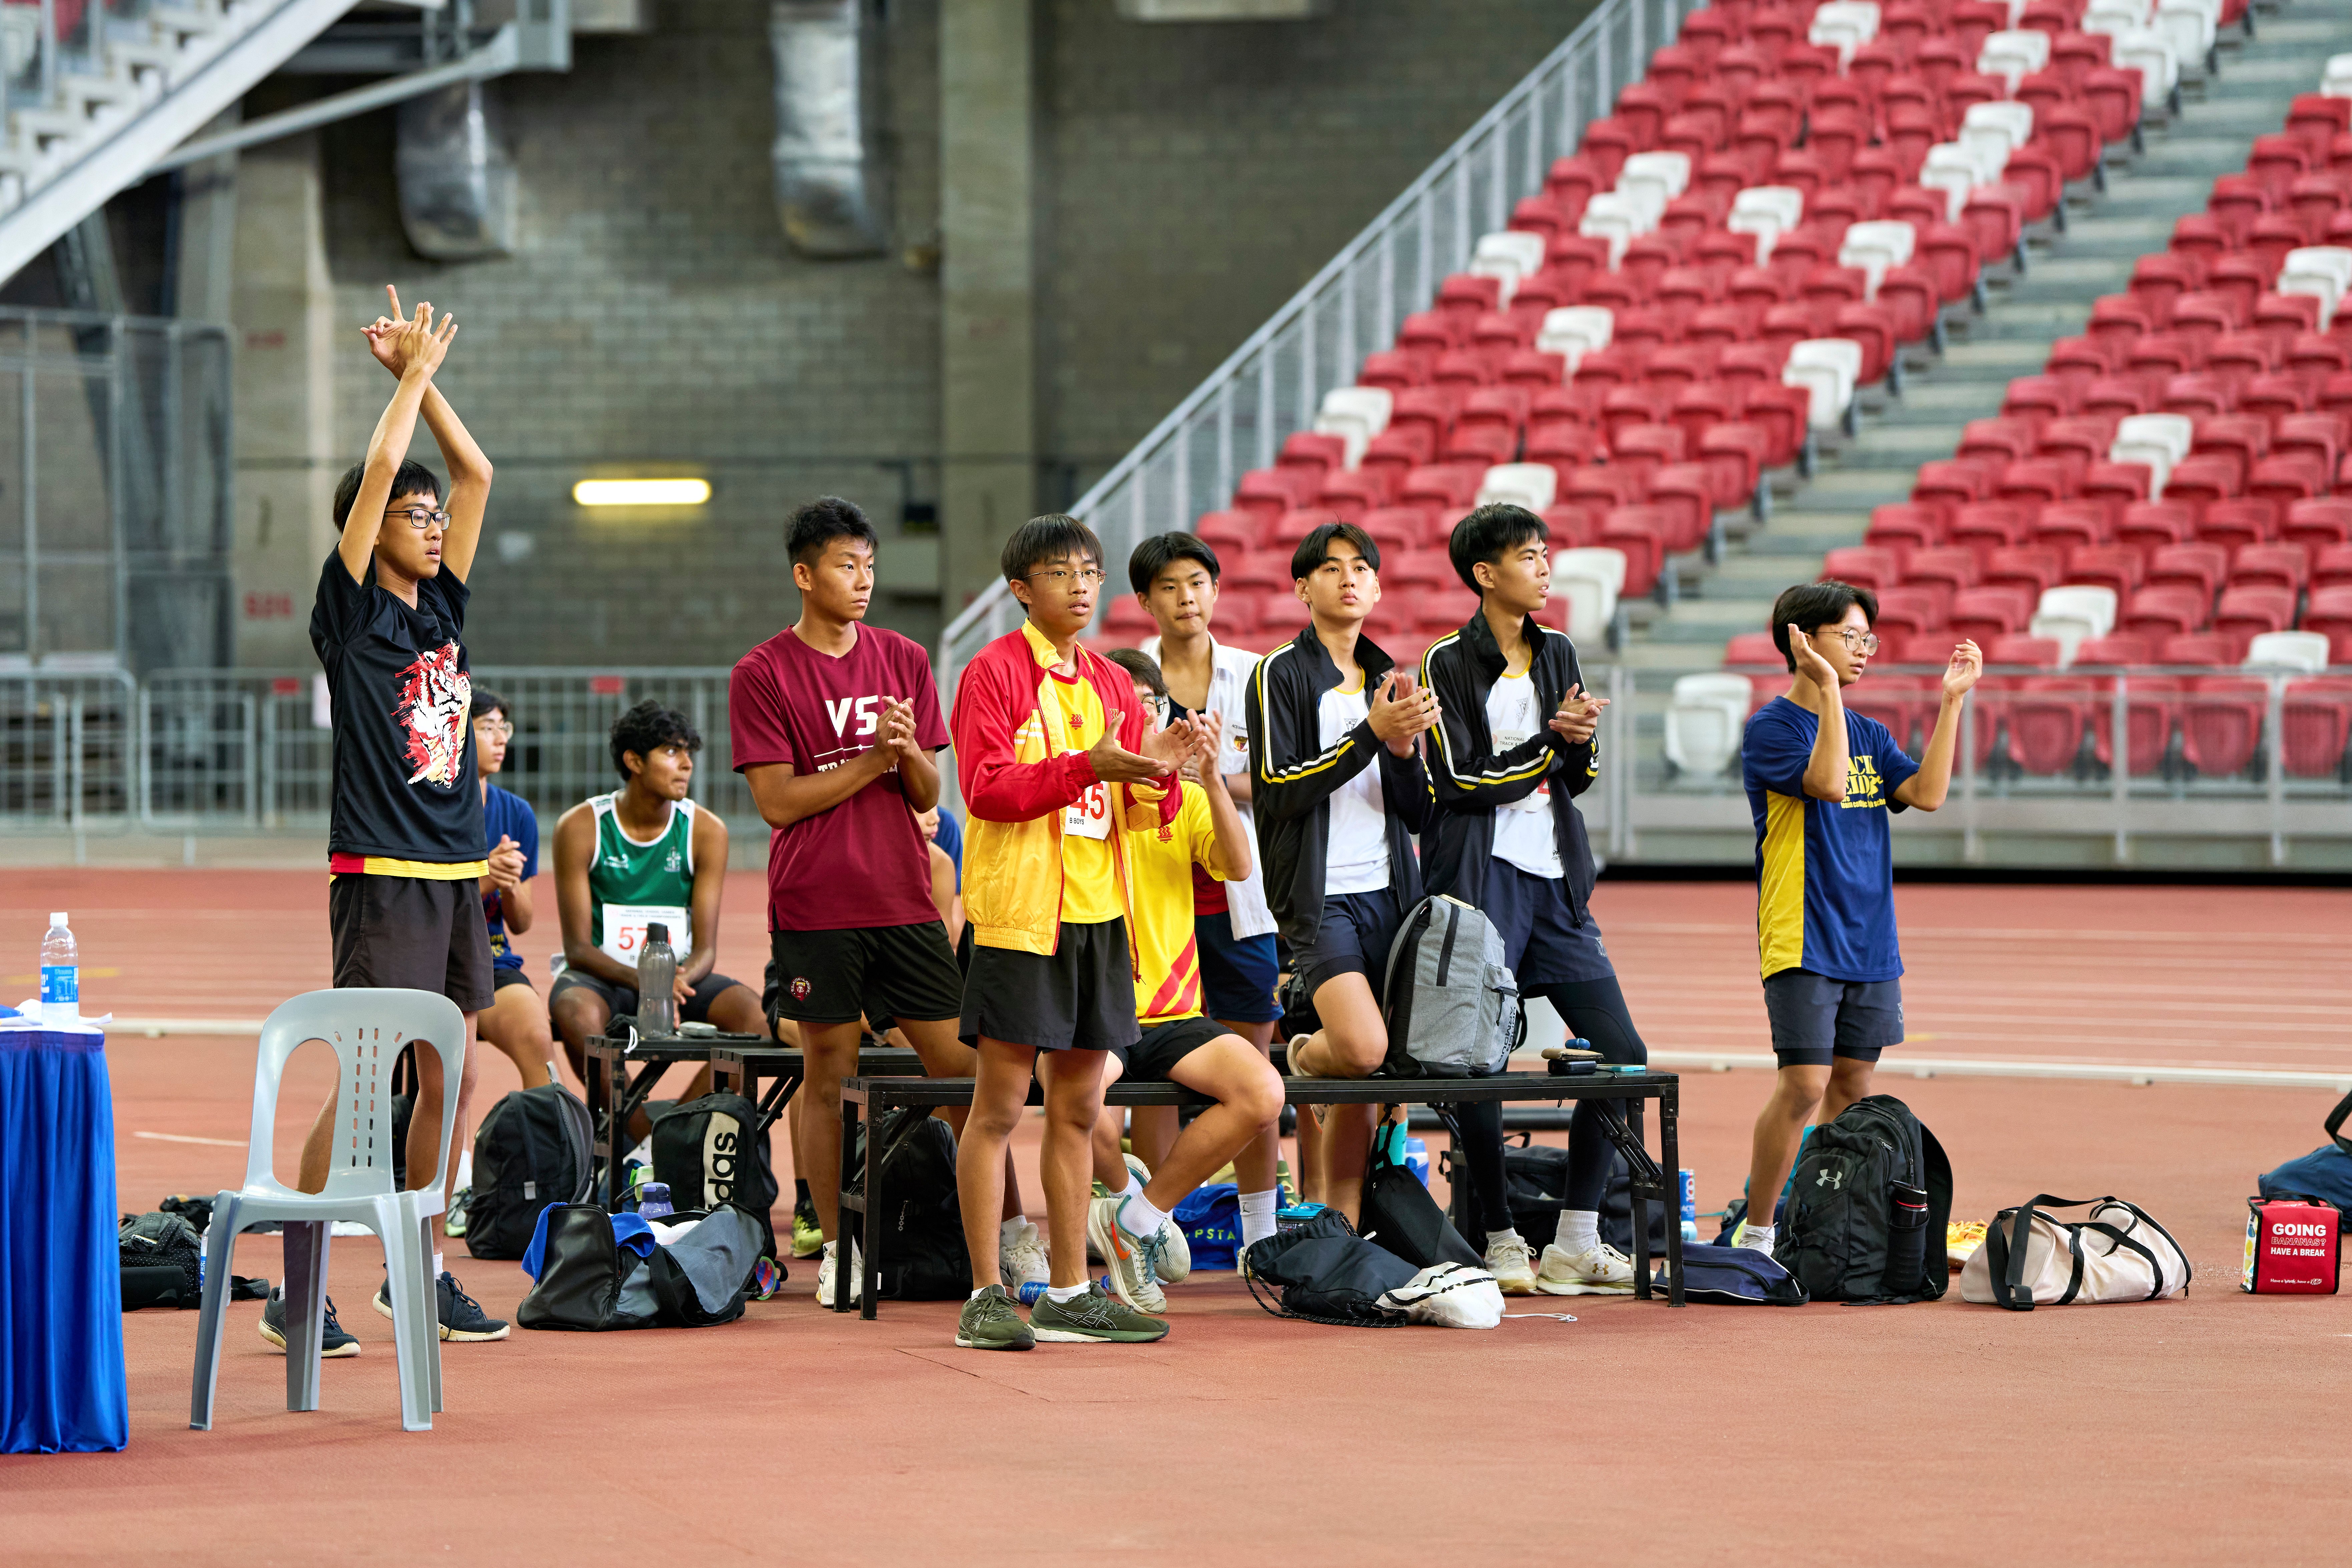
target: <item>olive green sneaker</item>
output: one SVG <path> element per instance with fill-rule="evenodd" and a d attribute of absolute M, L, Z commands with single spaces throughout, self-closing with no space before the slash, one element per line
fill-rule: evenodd
<path fill-rule="evenodd" d="M 1165 1321 L 1142 1314 L 1101 1289 L 1099 1283 L 1090 1283 L 1085 1295 L 1059 1303 L 1049 1295 L 1040 1296 L 1032 1310 L 1029 1326 L 1036 1340 L 1059 1342 L 1145 1342 L 1161 1340 L 1169 1331 Z"/>
<path fill-rule="evenodd" d="M 960 1314 L 955 1339 L 957 1347 L 1003 1351 L 1025 1351 L 1033 1348 L 1037 1341 L 1029 1325 L 1022 1320 L 1013 1301 L 1001 1286 L 992 1285 L 966 1301 Z"/>

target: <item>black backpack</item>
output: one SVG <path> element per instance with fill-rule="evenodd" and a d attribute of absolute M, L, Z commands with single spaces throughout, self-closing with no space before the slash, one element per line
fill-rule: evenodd
<path fill-rule="evenodd" d="M 654 1180 L 668 1184 L 672 1205 L 678 1211 L 714 1209 L 731 1203 L 760 1219 L 764 1238 L 762 1257 L 775 1257 L 773 1229 L 768 1216 L 781 1192 L 771 1165 L 768 1137 L 751 1138 L 750 1130 L 758 1125 L 758 1111 L 751 1100 L 738 1093 L 713 1093 L 655 1112 L 650 1136 Z M 746 1144 L 752 1145 L 755 1158 L 746 1163 Z"/>
<path fill-rule="evenodd" d="M 122 1307 L 126 1311 L 152 1306 L 195 1308 L 201 1305 L 201 1246 L 197 1233 L 186 1219 L 176 1214 L 155 1212 L 124 1217 L 118 1230 Z"/>
<path fill-rule="evenodd" d="M 549 1205 L 585 1202 L 593 1181 L 591 1123 L 585 1102 L 562 1084 L 551 1083 L 508 1093 L 483 1117 L 474 1148 L 466 1242 L 471 1257 L 485 1259 L 520 1259 L 530 1246 L 541 1210 Z"/>
<path fill-rule="evenodd" d="M 971 1293 L 971 1263 L 962 1225 L 956 1175 L 957 1146 L 952 1131 L 924 1107 L 901 1107 L 878 1118 L 879 1162 L 887 1210 L 872 1217 L 881 1239 L 878 1298 L 905 1300 L 961 1300 Z M 852 1145 L 855 1175 L 848 1190 L 851 1195 L 864 1196 L 864 1123 Z"/>
<path fill-rule="evenodd" d="M 1899 1099 L 1880 1093 L 1857 1101 L 1807 1139 L 1785 1205 L 1774 1256 L 1812 1300 L 1895 1303 L 1938 1299 L 1946 1292 L 1949 1276 L 1945 1240 L 1952 1197 L 1951 1169 L 1938 1142 Z"/>

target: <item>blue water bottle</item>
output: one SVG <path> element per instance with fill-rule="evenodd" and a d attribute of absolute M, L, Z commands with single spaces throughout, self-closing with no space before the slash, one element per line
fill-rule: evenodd
<path fill-rule="evenodd" d="M 1404 1140 L 1404 1157 L 1402 1163 L 1416 1176 L 1426 1189 L 1430 1181 L 1430 1161 L 1425 1139 L 1418 1137 L 1409 1137 Z"/>
<path fill-rule="evenodd" d="M 639 1186 L 637 1211 L 641 1218 L 649 1221 L 671 1217 L 675 1212 L 669 1186 L 665 1183 L 648 1182 Z"/>

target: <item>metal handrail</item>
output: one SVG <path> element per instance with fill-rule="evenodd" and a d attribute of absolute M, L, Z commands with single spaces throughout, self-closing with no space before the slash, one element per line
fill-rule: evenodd
<path fill-rule="evenodd" d="M 1479 234 L 1506 227 L 1515 201 L 1539 191 L 1553 158 L 1573 153 L 1587 117 L 1609 112 L 1621 89 L 1643 77 L 1651 48 L 1671 42 L 1696 0 L 1603 0 L 1557 49 L 1516 85 L 1076 502 L 1071 510 L 1102 535 L 1114 574 L 1134 545 L 1150 533 L 1193 527 L 1198 513 L 1229 500 L 1242 470 L 1271 465 L 1283 437 L 1310 425 L 1324 390 L 1351 383 L 1363 353 L 1389 346 L 1404 315 L 1429 306 L 1446 272 L 1467 261 Z M 937 668 L 940 691 L 950 701 L 961 668 L 984 643 L 1014 628 L 1021 612 L 1001 581 L 980 594 L 941 632 Z"/>

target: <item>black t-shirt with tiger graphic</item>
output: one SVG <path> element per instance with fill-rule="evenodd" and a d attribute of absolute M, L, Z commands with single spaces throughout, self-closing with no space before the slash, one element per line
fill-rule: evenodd
<path fill-rule="evenodd" d="M 313 647 L 324 668 L 332 704 L 333 751 L 330 857 L 335 870 L 398 869 L 346 863 L 353 858 L 449 866 L 480 863 L 486 856 L 484 820 L 470 717 L 471 679 L 462 636 L 468 587 L 448 569 L 418 583 L 415 608 L 375 584 L 372 567 L 365 582 L 354 581 L 338 553 L 329 553 L 322 571 L 310 630 Z"/>

